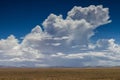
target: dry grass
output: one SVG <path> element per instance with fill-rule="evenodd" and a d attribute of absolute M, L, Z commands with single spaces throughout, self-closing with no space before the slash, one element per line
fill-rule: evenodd
<path fill-rule="evenodd" d="M 1 68 L 0 71 L 0 80 L 120 80 L 120 69 L 118 68 L 98 68 L 100 69 L 94 68 L 85 68 L 87 69 L 83 68 L 85 69 L 75 68 Z"/>

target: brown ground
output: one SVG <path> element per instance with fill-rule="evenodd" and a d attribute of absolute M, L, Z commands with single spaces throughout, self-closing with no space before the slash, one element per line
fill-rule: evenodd
<path fill-rule="evenodd" d="M 0 68 L 0 80 L 120 80 L 120 68 Z"/>

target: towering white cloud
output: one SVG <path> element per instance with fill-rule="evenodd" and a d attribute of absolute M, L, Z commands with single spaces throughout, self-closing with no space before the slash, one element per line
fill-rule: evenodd
<path fill-rule="evenodd" d="M 66 18 L 64 19 L 61 14 L 58 16 L 54 14 L 50 14 L 45 20 L 42 24 L 44 31 L 43 31 L 39 25 L 32 29 L 31 32 L 26 35 L 21 43 L 20 44 L 18 39 L 17 39 L 12 35 L 10 36 L 6 39 L 1 39 L 0 42 L 0 63 L 5 65 L 6 64 L 10 65 L 10 64 L 18 66 L 67 66 L 77 66 L 75 67 L 84 66 L 100 66 L 100 65 L 104 66 L 113 65 L 117 65 L 118 61 L 120 61 L 120 53 L 119 55 L 120 49 L 120 45 L 119 45 L 115 43 L 115 39 L 100 39 L 96 41 L 98 42 L 92 43 L 90 42 L 91 37 L 95 35 L 94 30 L 102 25 L 109 23 L 112 20 L 109 20 L 109 9 L 105 8 L 101 5 L 96 6 L 92 5 L 88 7 L 78 7 L 76 6 L 68 12 Z"/>
<path fill-rule="evenodd" d="M 87 22 L 91 24 L 91 25 L 95 25 L 92 27 L 99 27 L 97 26 L 101 25 L 111 22 L 107 19 L 109 19 L 109 11 L 108 10 L 110 9 L 106 8 L 102 8 L 104 7 L 101 5 L 97 6 L 91 5 L 91 6 L 83 8 L 81 7 L 76 7 L 78 6 L 72 7 L 74 8 L 70 11 L 68 13 L 67 19 L 78 20 L 85 19 L 86 21 Z"/>
<path fill-rule="evenodd" d="M 53 14 L 49 15 L 47 19 L 43 22 L 43 27 L 44 25 L 45 31 L 49 34 L 53 36 L 51 37 L 62 37 L 66 36 L 69 38 L 66 41 L 71 44 L 74 45 L 78 45 L 76 44 L 83 45 L 87 45 L 88 42 L 90 37 L 92 37 L 94 34 L 94 30 L 101 25 L 105 24 L 110 22 L 109 17 L 109 13 L 108 8 L 103 8 L 102 5 L 98 6 L 90 5 L 92 6 L 86 7 L 84 8 L 75 6 L 73 9 L 68 12 L 68 15 L 65 20 L 64 18 L 63 20 L 62 15 L 56 16 L 58 15 Z"/>

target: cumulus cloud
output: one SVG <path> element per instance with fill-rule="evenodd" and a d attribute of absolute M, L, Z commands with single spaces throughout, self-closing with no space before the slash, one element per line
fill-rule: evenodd
<path fill-rule="evenodd" d="M 119 55 L 120 49 L 120 45 L 119 45 L 115 43 L 115 39 L 100 39 L 93 43 L 90 42 L 91 37 L 95 35 L 94 30 L 101 26 L 111 22 L 109 14 L 109 9 L 105 8 L 101 5 L 96 6 L 92 5 L 91 6 L 85 7 L 76 6 L 68 12 L 66 18 L 64 18 L 60 15 L 51 14 L 43 21 L 42 25 L 44 29 L 44 31 L 38 24 L 36 27 L 31 30 L 31 32 L 24 36 L 24 37 L 21 43 L 20 44 L 18 39 L 17 39 L 12 35 L 10 36 L 6 39 L 1 39 L 0 42 L 0 63 L 6 65 L 6 64 L 10 65 L 21 66 L 28 66 L 28 67 L 32 66 L 36 67 L 51 66 L 69 66 L 73 67 L 92 66 L 100 66 L 100 65 L 104 66 L 104 65 L 108 66 L 117 65 L 117 64 L 120 60 L 120 53 Z"/>
<path fill-rule="evenodd" d="M 15 52 L 17 51 L 19 47 L 19 45 L 18 41 L 19 43 L 18 39 L 15 38 L 15 36 L 11 35 L 6 39 L 1 39 L 0 42 L 0 51 L 1 55 L 20 55 Z"/>
<path fill-rule="evenodd" d="M 53 36 L 51 37 L 62 37 L 66 36 L 69 38 L 66 41 L 66 43 L 68 43 L 72 45 L 87 45 L 87 44 L 89 40 L 94 34 L 94 30 L 101 25 L 105 24 L 110 22 L 109 17 L 109 13 L 108 8 L 103 8 L 103 6 L 102 5 L 98 6 L 91 5 L 91 6 L 83 8 L 81 7 L 76 7 L 78 6 L 73 7 L 73 9 L 69 11 L 67 16 L 66 19 L 63 19 L 62 15 L 56 16 L 58 15 L 52 14 L 50 14 L 47 19 L 43 22 L 43 24 L 45 31 L 49 34 Z"/>
<path fill-rule="evenodd" d="M 67 19 L 78 20 L 84 19 L 89 23 L 92 25 L 95 25 L 92 27 L 99 27 L 97 26 L 102 25 L 110 22 L 112 21 L 108 20 L 109 18 L 109 14 L 108 16 L 109 12 L 108 10 L 110 9 L 106 8 L 102 8 L 104 7 L 101 5 L 97 6 L 91 5 L 91 6 L 83 8 L 84 7 L 76 7 L 78 6 L 72 7 L 74 8 L 70 11 L 68 13 Z"/>

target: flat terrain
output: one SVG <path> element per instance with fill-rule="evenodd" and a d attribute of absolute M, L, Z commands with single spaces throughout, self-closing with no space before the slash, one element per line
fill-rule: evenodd
<path fill-rule="evenodd" d="M 0 68 L 0 80 L 120 80 L 120 68 Z"/>

